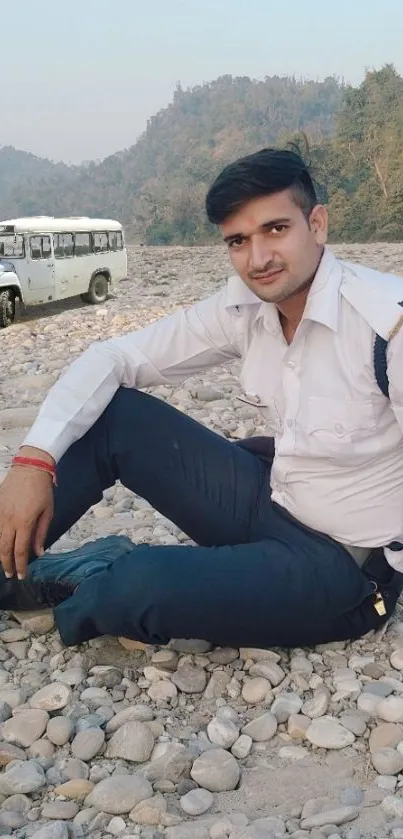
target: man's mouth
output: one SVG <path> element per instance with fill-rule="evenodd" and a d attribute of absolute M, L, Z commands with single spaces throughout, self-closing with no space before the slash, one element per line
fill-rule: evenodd
<path fill-rule="evenodd" d="M 269 284 L 275 280 L 281 274 L 284 269 L 276 269 L 261 275 L 257 277 L 256 276 L 252 278 L 252 281 L 264 285 Z"/>

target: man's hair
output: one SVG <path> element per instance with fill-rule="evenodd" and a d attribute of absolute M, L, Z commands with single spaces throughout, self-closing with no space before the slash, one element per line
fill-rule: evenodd
<path fill-rule="evenodd" d="M 307 218 L 318 201 L 313 181 L 307 165 L 298 153 L 287 149 L 265 148 L 257 152 L 239 159 L 225 167 L 209 189 L 206 199 L 206 210 L 209 221 L 216 225 L 221 223 L 250 200 L 260 197 L 274 194 L 289 189 L 292 193 L 294 201 Z"/>

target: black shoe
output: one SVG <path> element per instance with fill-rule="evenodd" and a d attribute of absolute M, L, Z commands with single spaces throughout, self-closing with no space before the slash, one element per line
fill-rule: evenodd
<path fill-rule="evenodd" d="M 76 584 L 68 581 L 59 581 L 43 580 L 38 577 L 34 578 L 32 576 L 20 581 L 16 578 L 5 579 L 0 589 L 0 610 L 9 611 L 32 611 L 48 608 L 53 608 L 73 594 L 77 586 Z"/>

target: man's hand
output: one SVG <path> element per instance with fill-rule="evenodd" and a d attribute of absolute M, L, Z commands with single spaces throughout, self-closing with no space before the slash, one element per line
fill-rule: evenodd
<path fill-rule="evenodd" d="M 43 553 L 46 536 L 53 514 L 53 491 L 51 475 L 38 469 L 22 466 L 13 466 L 0 486 L 0 561 L 7 577 L 12 577 L 16 571 L 19 579 L 24 579 L 29 557 L 32 550 L 38 557 Z M 54 465 L 53 458 L 47 453 L 28 447 L 22 447 L 20 455 L 40 458 Z"/>

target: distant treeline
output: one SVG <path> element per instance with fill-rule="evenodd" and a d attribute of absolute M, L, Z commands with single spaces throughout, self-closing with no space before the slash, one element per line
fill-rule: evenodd
<path fill-rule="evenodd" d="M 378 71 L 368 72 L 360 87 L 347 86 L 330 76 L 322 82 L 302 81 L 291 78 L 269 77 L 262 81 L 224 76 L 211 83 L 185 91 L 178 85 L 171 104 L 149 120 L 146 131 L 131 148 L 113 155 L 98 163 L 94 162 L 77 167 L 55 164 L 9 147 L 0 148 L 0 217 L 40 214 L 109 216 L 118 218 L 125 224 L 131 237 L 149 244 L 200 243 L 211 241 L 216 234 L 205 218 L 204 199 L 209 185 L 224 165 L 238 157 L 268 145 L 284 146 L 290 141 L 297 143 L 312 168 L 322 198 L 329 206 L 332 241 L 361 242 L 378 240 L 403 241 L 403 79 L 390 64 Z"/>

